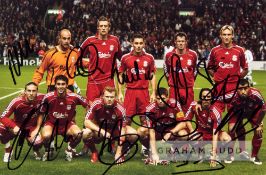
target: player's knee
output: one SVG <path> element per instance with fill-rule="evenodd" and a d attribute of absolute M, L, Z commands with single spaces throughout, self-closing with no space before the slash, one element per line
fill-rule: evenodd
<path fill-rule="evenodd" d="M 148 135 L 148 129 L 143 127 L 139 127 L 137 131 L 137 134 L 141 136 L 142 137 L 144 137 Z"/>
<path fill-rule="evenodd" d="M 45 143 L 47 141 L 51 138 L 52 134 L 53 133 L 45 131 L 42 133 L 42 137 Z"/>
<path fill-rule="evenodd" d="M 83 140 L 87 140 L 91 138 L 92 138 L 93 134 L 92 130 L 87 128 L 82 130 L 83 132 L 82 138 Z"/>
<path fill-rule="evenodd" d="M 229 135 L 225 135 L 227 136 L 224 136 L 222 140 L 226 142 L 230 142 L 231 141 L 231 137 Z"/>
<path fill-rule="evenodd" d="M 82 138 L 82 134 L 83 136 L 82 132 L 78 132 L 80 133 L 76 133 L 76 134 L 72 136 L 72 138 L 70 142 L 71 142 L 70 145 L 71 143 L 71 147 L 75 147 L 79 142 L 80 144 L 80 142 Z"/>
<path fill-rule="evenodd" d="M 178 132 L 178 136 L 180 136 L 180 138 L 178 139 L 182 140 L 186 140 L 188 138 L 188 134 L 190 134 L 185 130 L 184 129 L 179 131 Z"/>

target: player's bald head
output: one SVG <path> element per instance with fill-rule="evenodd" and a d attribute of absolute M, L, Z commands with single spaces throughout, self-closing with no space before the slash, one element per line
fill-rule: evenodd
<path fill-rule="evenodd" d="M 64 36 L 70 36 L 71 38 L 71 34 L 70 30 L 66 29 L 62 29 L 60 32 L 59 37 L 60 35 L 60 38 Z"/>

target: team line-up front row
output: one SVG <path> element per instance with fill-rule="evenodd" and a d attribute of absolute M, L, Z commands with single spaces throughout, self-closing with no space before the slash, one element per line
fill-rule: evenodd
<path fill-rule="evenodd" d="M 54 127 L 58 127 L 56 132 L 58 135 L 67 136 L 68 145 L 65 151 L 66 156 L 66 160 L 71 161 L 76 154 L 75 147 L 83 140 L 91 149 L 93 144 L 99 143 L 105 138 L 112 138 L 119 137 L 117 147 L 113 146 L 114 156 L 117 163 L 124 162 L 124 154 L 126 147 L 121 145 L 126 141 L 130 143 L 134 143 L 139 135 L 141 143 L 150 150 L 149 157 L 152 163 L 156 164 L 160 161 L 156 148 L 155 140 L 187 140 L 188 137 L 175 137 L 176 135 L 181 136 L 191 133 L 195 133 L 191 121 L 179 122 L 183 120 L 192 120 L 194 116 L 198 127 L 196 133 L 203 133 L 197 140 L 210 141 L 221 141 L 230 142 L 231 138 L 228 133 L 222 130 L 216 133 L 214 132 L 221 123 L 222 115 L 222 111 L 211 103 L 212 99 L 212 94 L 210 88 L 205 88 L 201 89 L 198 102 L 193 102 L 186 113 L 184 113 L 178 101 L 168 98 L 168 90 L 165 88 L 160 88 L 157 92 L 155 102 L 149 104 L 146 108 L 147 115 L 140 115 L 140 121 L 142 126 L 136 130 L 130 126 L 130 119 L 126 118 L 126 110 L 123 106 L 116 98 L 116 92 L 114 88 L 109 86 L 105 87 L 101 97 L 93 101 L 89 108 L 87 100 L 77 94 L 67 90 L 68 80 L 64 75 L 60 75 L 55 78 L 55 91 L 46 94 L 46 95 L 38 93 L 38 87 L 33 81 L 26 84 L 24 94 L 12 100 L 1 116 L 0 135 L 1 141 L 5 146 L 4 162 L 9 162 L 11 151 L 10 141 L 19 133 L 26 132 L 25 136 L 28 142 L 33 144 L 34 157 L 38 160 L 47 160 L 48 155 L 51 151 L 50 146 L 51 139 L 55 136 L 52 133 Z M 239 85 L 236 95 L 232 101 L 231 108 L 235 114 L 229 124 L 236 123 L 237 120 L 249 119 L 253 127 L 262 127 L 261 124 L 264 114 L 265 106 L 263 99 L 258 90 L 249 86 L 249 82 L 245 79 L 240 79 Z M 262 140 L 262 129 L 260 130 L 255 130 L 252 142 L 252 151 L 251 158 L 257 165 L 262 163 L 254 160 L 258 158 L 258 153 Z M 88 110 L 86 114 L 84 124 L 85 128 L 82 130 L 75 124 L 76 105 L 81 105 Z M 210 162 L 210 166 L 216 166 L 216 153 L 217 145 L 213 142 L 212 149 L 212 156 Z M 91 150 L 91 162 L 97 162 L 98 156 L 97 148 Z M 242 109 L 244 104 L 245 111 L 239 115 L 238 111 Z M 43 156 L 40 151 L 43 144 L 45 151 Z M 40 133 L 38 132 L 44 120 L 44 123 Z M 161 134 L 160 130 L 166 131 L 164 135 Z M 240 154 L 247 156 L 244 150 Z M 254 109 L 259 108 L 254 116 Z M 200 106 L 196 112 L 196 104 Z M 14 114 L 14 118 L 10 119 L 11 114 Z M 230 159 L 223 161 L 230 163 Z M 177 125 L 170 125 L 175 122 Z M 234 155 L 227 155 L 231 157 Z"/>

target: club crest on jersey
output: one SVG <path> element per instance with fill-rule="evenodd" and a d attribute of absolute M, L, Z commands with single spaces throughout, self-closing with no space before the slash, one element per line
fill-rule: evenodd
<path fill-rule="evenodd" d="M 233 55 L 232 59 L 233 61 L 237 61 L 237 56 L 235 55 Z"/>
<path fill-rule="evenodd" d="M 110 45 L 110 51 L 113 51 L 114 49 L 114 45 Z"/>
<path fill-rule="evenodd" d="M 112 119 L 116 119 L 116 115 L 114 113 L 112 116 Z"/>
<path fill-rule="evenodd" d="M 192 64 L 192 60 L 188 59 L 190 60 L 187 60 L 187 65 L 191 66 Z"/>
<path fill-rule="evenodd" d="M 171 118 L 175 118 L 173 113 L 170 113 L 169 116 Z"/>
<path fill-rule="evenodd" d="M 67 105 L 67 110 L 71 110 L 71 105 Z"/>
<path fill-rule="evenodd" d="M 29 114 L 25 114 L 21 117 L 24 118 L 26 119 L 28 115 Z"/>
<path fill-rule="evenodd" d="M 148 62 L 146 61 L 144 61 L 143 64 L 144 67 L 147 67 L 148 66 Z"/>

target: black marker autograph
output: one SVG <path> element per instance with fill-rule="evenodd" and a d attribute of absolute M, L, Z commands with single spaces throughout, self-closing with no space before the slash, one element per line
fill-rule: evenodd
<path fill-rule="evenodd" d="M 15 147 L 15 160 L 17 160 L 20 158 L 21 152 L 23 148 L 25 138 L 29 136 L 29 131 L 24 129 L 26 128 L 25 127 L 28 123 L 34 114 L 38 113 L 40 109 L 42 106 L 46 106 L 47 108 L 48 109 L 49 107 L 50 106 L 46 103 L 43 103 L 37 108 L 31 110 L 27 116 L 27 117 L 23 122 L 17 135 L 16 135 L 12 144 L 11 151 L 12 152 Z M 48 114 L 48 110 L 45 113 L 44 118 L 42 121 L 41 125 L 32 143 L 30 143 L 29 148 L 29 149 L 26 154 L 22 161 L 19 165 L 15 167 L 11 167 L 11 162 L 8 162 L 7 165 L 8 169 L 11 170 L 15 170 L 22 166 L 22 165 L 25 161 L 28 155 L 36 140 L 46 119 L 46 115 Z M 10 160 L 11 158 L 11 154 L 10 154 L 8 159 Z"/>
<path fill-rule="evenodd" d="M 122 128 L 122 119 L 120 119 L 116 121 L 111 130 L 110 135 L 111 133 L 111 138 L 108 138 L 106 137 L 108 125 L 107 127 L 107 120 L 103 120 L 100 125 L 98 133 L 98 136 L 100 136 L 100 132 L 103 128 L 105 132 L 103 141 L 102 142 L 99 154 L 99 160 L 102 164 L 109 165 L 109 166 L 103 173 L 103 175 L 107 173 L 114 165 L 118 164 L 117 161 L 125 155 L 129 150 L 134 149 L 134 152 L 124 160 L 119 163 L 123 163 L 126 162 L 133 158 L 138 151 L 138 145 L 137 143 L 140 137 L 138 134 L 125 134 L 121 135 L 121 131 L 122 131 L 120 128 L 118 136 L 113 137 L 117 127 Z M 117 159 L 110 163 L 109 162 L 105 162 L 102 158 L 104 149 L 107 147 L 108 147 L 108 152 L 110 152 L 112 148 L 111 149 L 111 145 L 114 141 L 118 141 L 118 145 L 123 147 L 124 145 L 128 146 L 126 148 L 122 150 L 121 157 L 120 155 Z M 129 142 L 126 138 L 125 140 L 121 145 L 120 140 L 121 137 L 126 137 L 128 136 L 137 136 L 137 138 L 133 143 Z M 107 144 L 106 142 L 107 140 Z"/>
<path fill-rule="evenodd" d="M 23 50 L 23 49 L 18 41 L 13 44 L 12 49 L 13 50 L 9 49 L 7 55 L 7 56 L 9 59 L 9 68 L 12 78 L 14 85 L 16 85 L 17 84 L 14 73 L 15 70 L 16 77 L 17 76 L 21 76 L 21 71 L 20 69 L 23 65 L 23 60 L 27 58 L 30 55 L 28 54 L 33 52 L 33 51 L 32 47 L 31 49 L 29 43 L 27 39 L 24 40 L 25 50 L 25 54 Z M 13 70 L 14 68 L 14 71 Z"/>
<path fill-rule="evenodd" d="M 12 144 L 11 151 L 12 153 L 14 147 L 15 149 L 15 160 L 19 160 L 24 144 L 25 138 L 29 135 L 28 131 L 24 129 L 27 124 L 30 120 L 34 114 L 39 113 L 41 107 L 45 105 L 46 106 L 46 110 L 44 113 L 44 117 L 43 117 L 41 125 L 32 143 L 29 143 L 29 150 L 27 151 L 25 156 L 20 164 L 14 167 L 11 167 L 11 163 L 14 161 L 8 163 L 7 165 L 9 170 L 15 170 L 22 166 L 35 142 L 37 137 L 45 123 L 46 119 L 48 115 L 49 107 L 49 103 L 45 102 L 38 107 L 39 108 L 33 109 L 31 110 L 27 117 L 23 122 L 18 133 L 14 139 L 13 143 Z M 63 136 L 63 140 L 58 147 L 58 138 L 59 120 L 61 119 L 57 119 L 54 124 L 52 131 L 51 137 L 50 137 L 48 150 L 50 151 L 50 146 L 54 138 L 55 143 L 55 150 L 57 154 L 51 158 L 49 153 L 46 161 L 50 161 L 55 160 L 58 155 L 60 150 L 62 147 L 64 142 L 68 142 L 69 141 L 69 137 L 67 135 L 67 128 L 69 121 L 66 122 L 65 129 Z M 75 140 L 79 138 L 79 135 L 71 139 Z M 11 154 L 10 153 L 9 159 L 11 158 Z"/>
<path fill-rule="evenodd" d="M 97 70 L 104 74 L 103 70 L 102 70 L 98 67 L 99 61 L 98 49 L 97 48 L 93 43 L 90 43 L 83 48 L 79 46 L 77 47 L 72 48 L 67 57 L 66 64 L 66 70 L 68 77 L 72 79 L 76 77 L 76 76 L 80 76 L 85 77 L 93 75 Z M 89 71 L 84 68 L 83 63 L 83 59 L 85 50 L 88 50 L 86 49 L 90 47 L 91 47 L 95 50 L 96 54 L 96 64 L 94 69 L 90 70 Z M 72 52 L 76 52 L 77 51 L 75 51 L 77 48 L 80 52 L 78 59 L 75 64 L 76 70 L 74 74 L 74 76 L 70 75 L 69 66 L 68 64 L 70 60 L 70 56 Z"/>

